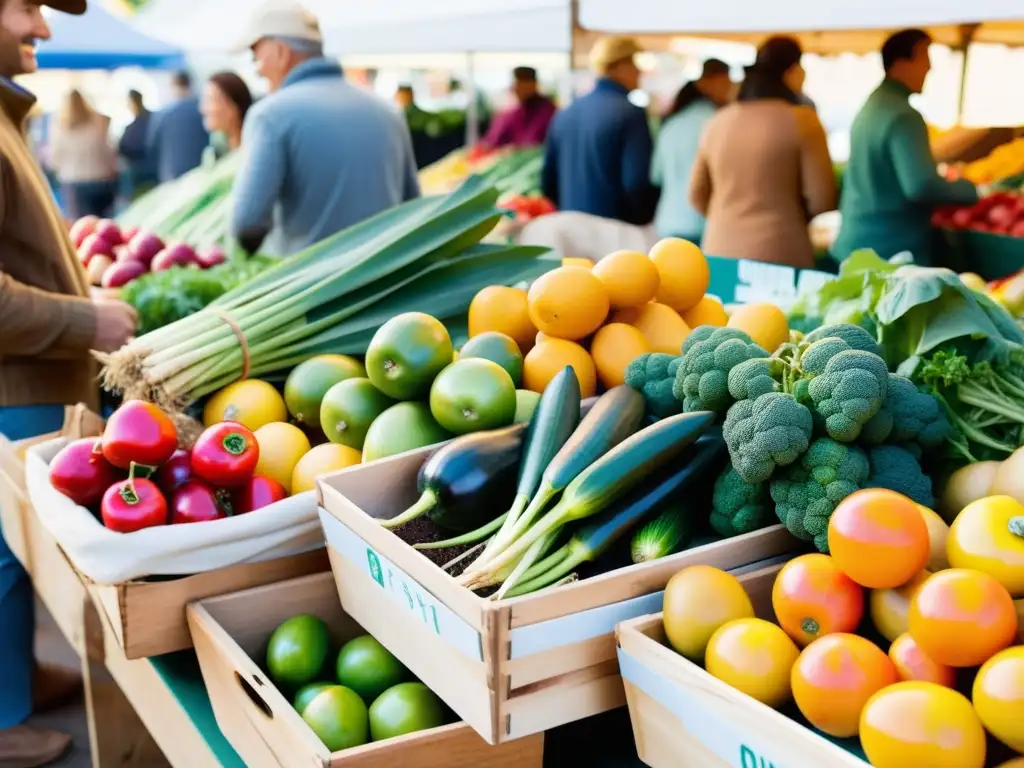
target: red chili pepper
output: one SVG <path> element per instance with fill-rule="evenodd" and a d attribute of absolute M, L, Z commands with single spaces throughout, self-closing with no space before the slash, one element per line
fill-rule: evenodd
<path fill-rule="evenodd" d="M 134 477 L 135 469 L 134 464 L 130 470 L 128 479 L 110 486 L 103 497 L 101 505 L 101 515 L 103 523 L 108 529 L 122 533 L 128 533 L 151 527 L 166 525 L 168 521 L 168 510 L 166 500 L 155 483 L 147 479 Z"/>
<path fill-rule="evenodd" d="M 178 437 L 173 421 L 157 406 L 143 401 L 133 400 L 124 403 L 108 420 L 102 438 L 102 451 L 107 460 L 116 467 L 129 470 L 132 463 L 153 467 L 160 465 L 167 461 L 178 447 Z"/>
<path fill-rule="evenodd" d="M 231 514 L 229 498 L 226 491 L 215 489 L 201 480 L 190 480 L 178 488 L 171 497 L 170 504 L 171 515 L 170 520 L 171 525 L 203 522 L 226 518 Z"/>
<path fill-rule="evenodd" d="M 84 438 L 72 442 L 63 448 L 50 463 L 49 479 L 53 487 L 79 505 L 89 506 L 100 501 L 108 487 L 124 478 L 124 474 L 108 462 L 100 450 L 99 441 L 94 438 Z"/>
<path fill-rule="evenodd" d="M 178 449 L 154 474 L 153 479 L 165 494 L 170 494 L 186 483 L 192 478 L 191 465 L 191 455 L 189 451 Z"/>
<path fill-rule="evenodd" d="M 255 475 L 233 493 L 233 502 L 232 506 L 233 514 L 243 514 L 260 509 L 288 497 L 288 493 L 282 484 L 275 480 L 265 476 Z"/>
<path fill-rule="evenodd" d="M 259 458 L 259 448 L 255 437 L 251 431 L 239 423 L 226 421 L 211 426 L 202 433 L 192 449 L 191 466 L 193 474 L 218 488 L 236 488 L 241 486 L 252 477 Z"/>

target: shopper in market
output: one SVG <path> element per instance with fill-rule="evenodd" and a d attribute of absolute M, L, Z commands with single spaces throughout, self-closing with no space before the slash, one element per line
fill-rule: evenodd
<path fill-rule="evenodd" d="M 885 258 L 909 250 L 917 263 L 929 265 L 935 258 L 938 245 L 930 222 L 934 207 L 944 204 L 973 204 L 979 195 L 969 180 L 947 181 L 938 174 L 930 146 L 926 124 L 922 116 L 909 102 L 910 95 L 922 92 L 930 67 L 930 36 L 922 30 L 910 29 L 894 33 L 884 44 L 881 51 L 885 77 L 857 115 L 851 129 L 849 161 L 843 183 L 841 228 L 833 249 L 833 256 L 841 261 L 858 248 L 872 248 Z"/>
<path fill-rule="evenodd" d="M 110 118 L 95 111 L 88 103 L 80 91 L 73 89 L 67 95 L 52 129 L 47 152 L 49 165 L 58 179 L 67 210 L 73 220 L 89 214 L 102 217 L 111 216 L 118 189 L 116 152 L 110 140 Z"/>
<path fill-rule="evenodd" d="M 50 39 L 50 31 L 37 0 L 0 0 L 0 154 L 3 164 L 2 204 L 6 215 L 0 217 L 0 433 L 14 441 L 58 430 L 63 422 L 63 406 L 83 402 L 98 409 L 97 371 L 89 350 L 114 351 L 130 337 L 135 327 L 135 310 L 118 300 L 90 299 L 87 281 L 40 169 L 28 146 L 22 127 L 36 97 L 13 82 L 12 77 L 36 71 L 35 41 Z M 64 702 L 81 683 L 73 673 L 33 662 L 34 594 L 27 575 L 0 535 L 0 764 L 34 768 L 56 760 L 70 746 L 70 736 L 23 725 L 30 715 Z M 45 6 L 78 15 L 85 12 L 86 0 L 47 0 Z"/>
<path fill-rule="evenodd" d="M 128 105 L 133 117 L 132 121 L 125 129 L 118 144 L 118 153 L 124 160 L 128 168 L 133 196 L 136 196 L 155 185 L 157 181 L 156 165 L 148 146 L 148 134 L 152 113 L 146 107 L 141 92 L 132 89 L 128 95 Z"/>
<path fill-rule="evenodd" d="M 317 18 L 302 6 L 290 0 L 271 0 L 256 11 L 241 46 L 251 50 L 259 72 L 269 83 L 272 93 L 251 108 L 246 118 L 242 139 L 242 163 L 235 181 L 232 232 L 249 253 L 258 249 L 277 221 L 284 254 L 294 254 L 313 243 L 399 203 L 420 196 L 410 134 L 402 116 L 383 100 L 346 82 L 339 64 L 323 55 L 323 40 Z"/>
<path fill-rule="evenodd" d="M 654 223 L 659 237 L 680 237 L 699 244 L 703 235 L 704 217 L 694 209 L 689 200 L 690 178 L 704 129 L 719 108 L 725 105 L 732 97 L 734 89 L 728 65 L 717 59 L 708 59 L 703 65 L 701 76 L 696 80 L 688 82 L 682 87 L 664 118 L 656 142 L 651 168 L 651 182 L 661 190 Z"/>
<path fill-rule="evenodd" d="M 155 157 L 158 169 L 158 176 L 161 183 L 176 179 L 199 166 L 210 138 L 204 126 L 197 96 L 193 94 L 190 75 L 186 72 L 178 72 L 173 77 L 174 100 L 166 107 L 155 114 L 152 119 L 148 139 L 149 150 Z"/>
<path fill-rule="evenodd" d="M 788 36 L 769 39 L 758 51 L 755 63 L 748 68 L 736 102 L 722 109 L 708 122 L 696 159 L 691 180 L 691 200 L 696 210 L 707 217 L 702 248 L 711 255 L 781 263 L 804 268 L 815 266 L 814 252 L 808 231 L 808 222 L 816 215 L 836 208 L 835 179 L 824 130 L 814 110 L 800 101 L 805 76 L 800 45 Z"/>
<path fill-rule="evenodd" d="M 204 126 L 211 136 L 211 141 L 219 156 L 235 151 L 241 146 L 242 130 L 245 118 L 254 101 L 250 90 L 243 79 L 234 72 L 226 71 L 216 73 L 208 78 L 203 93 L 201 104 L 201 110 L 204 120 Z"/>
<path fill-rule="evenodd" d="M 636 41 L 627 37 L 606 37 L 597 42 L 591 53 L 591 65 L 598 78 L 595 89 L 558 113 L 551 124 L 545 154 L 542 178 L 543 193 L 562 211 L 576 211 L 637 225 L 646 225 L 652 221 L 658 195 L 649 181 L 653 144 L 645 111 L 628 100 L 629 94 L 639 88 L 641 72 L 634 59 L 641 50 Z"/>
<path fill-rule="evenodd" d="M 554 101 L 539 91 L 537 72 L 533 67 L 517 67 L 513 72 L 513 92 L 517 101 L 516 106 L 496 116 L 481 143 L 485 149 L 498 149 L 509 146 L 516 147 L 538 146 L 543 144 L 547 136 L 550 124 L 557 110 Z"/>

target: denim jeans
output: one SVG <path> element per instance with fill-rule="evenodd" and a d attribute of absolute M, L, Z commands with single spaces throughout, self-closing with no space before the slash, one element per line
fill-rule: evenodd
<path fill-rule="evenodd" d="M 0 529 L 0 731 L 19 724 L 30 716 L 32 708 L 32 686 L 34 623 L 34 594 L 28 576 L 5 542 Z M 23 407 L 0 407 L 0 432 L 10 440 L 20 440 L 58 430 L 63 424 L 64 406 L 27 406 Z"/>

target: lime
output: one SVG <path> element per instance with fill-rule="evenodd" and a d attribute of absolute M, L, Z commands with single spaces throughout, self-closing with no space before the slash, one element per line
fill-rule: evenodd
<path fill-rule="evenodd" d="M 395 405 L 383 412 L 370 426 L 363 447 L 362 462 L 365 463 L 448 440 L 452 435 L 439 425 L 425 404 L 417 402 L 403 402 Z"/>
<path fill-rule="evenodd" d="M 294 700 L 294 709 L 301 715 L 312 700 L 322 691 L 335 685 L 334 683 L 326 682 L 314 682 L 303 686 L 297 693 Z"/>
<path fill-rule="evenodd" d="M 476 358 L 481 358 L 489 360 L 499 365 L 509 373 L 516 387 L 521 386 L 523 371 L 523 356 L 517 343 L 510 337 L 502 333 L 490 331 L 480 334 L 467 341 L 459 353 L 459 359 Z"/>
<path fill-rule="evenodd" d="M 387 689 L 402 682 L 410 677 L 408 670 L 382 645 L 373 636 L 365 635 L 351 640 L 342 647 L 338 655 L 336 665 L 336 674 L 339 683 L 354 690 L 370 703 Z"/>
<path fill-rule="evenodd" d="M 340 381 L 367 375 L 364 366 L 356 359 L 344 355 L 328 354 L 312 358 L 295 367 L 286 380 L 284 391 L 284 397 L 288 410 L 300 425 L 320 428 L 320 404 L 328 390 Z"/>
<path fill-rule="evenodd" d="M 439 424 L 450 432 L 462 434 L 504 427 L 513 423 L 517 406 L 515 386 L 508 372 L 496 363 L 482 358 L 463 358 L 444 369 L 436 378 L 430 392 L 430 410 Z"/>
<path fill-rule="evenodd" d="M 334 385 L 326 394 L 323 399 L 320 412 L 320 424 L 327 438 L 333 443 L 345 445 L 361 451 L 370 425 L 383 411 L 395 404 L 395 401 L 382 393 L 366 378 L 351 378 Z"/>
<path fill-rule="evenodd" d="M 317 617 L 308 613 L 290 618 L 275 629 L 270 638 L 267 650 L 266 663 L 271 679 L 280 686 L 299 687 L 315 680 L 322 670 L 327 659 L 331 643 L 330 631 L 325 623 Z"/>
<path fill-rule="evenodd" d="M 435 694 L 423 684 L 419 682 L 410 682 L 396 685 L 383 693 L 374 701 L 369 710 L 370 733 L 374 742 L 418 731 L 439 727 L 444 724 L 444 712 L 441 703 Z"/>
<path fill-rule="evenodd" d="M 536 409 L 541 397 L 540 394 L 532 391 L 520 389 L 516 391 L 516 407 L 514 423 L 528 423 L 532 418 L 533 414 Z"/>
<path fill-rule="evenodd" d="M 366 705 L 356 692 L 342 686 L 334 685 L 325 689 L 309 702 L 302 714 L 303 719 L 331 752 L 336 752 L 368 743 L 368 711 Z"/>
<path fill-rule="evenodd" d="M 452 361 L 453 347 L 447 329 L 439 320 L 423 313 L 410 312 L 396 316 L 380 327 L 369 343 L 366 355 L 367 376 L 374 385 L 385 394 L 397 400 L 413 400 L 426 395 L 436 375 Z"/>

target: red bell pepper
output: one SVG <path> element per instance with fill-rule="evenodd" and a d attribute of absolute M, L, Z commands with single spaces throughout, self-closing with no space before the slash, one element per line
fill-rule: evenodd
<path fill-rule="evenodd" d="M 265 476 L 255 475 L 241 487 L 235 490 L 232 497 L 232 509 L 234 514 L 242 514 L 257 510 L 289 497 L 286 489 L 278 481 Z"/>
<path fill-rule="evenodd" d="M 178 435 L 173 422 L 158 406 L 139 400 L 132 400 L 126 402 L 109 418 L 102 437 L 102 453 L 110 463 L 122 469 L 129 469 L 132 463 L 155 468 L 167 461 L 178 447 Z"/>
<path fill-rule="evenodd" d="M 218 491 L 203 481 L 194 479 L 186 482 L 173 493 L 170 502 L 170 524 L 175 525 L 209 521 L 227 518 L 231 513 L 230 502 L 225 491 Z"/>
<path fill-rule="evenodd" d="M 110 486 L 104 495 L 101 504 L 101 516 L 103 524 L 109 529 L 121 533 L 128 533 L 152 527 L 166 525 L 168 521 L 168 509 L 166 500 L 155 483 L 147 479 L 134 477 L 135 465 L 130 470 L 128 479 Z"/>
<path fill-rule="evenodd" d="M 191 466 L 193 474 L 216 488 L 236 488 L 242 486 L 252 477 L 259 458 L 259 449 L 258 444 L 252 432 L 241 424 L 229 421 L 225 421 L 211 426 L 202 433 L 193 447 L 191 457 Z"/>
<path fill-rule="evenodd" d="M 115 483 L 124 478 L 124 474 L 107 461 L 100 449 L 99 441 L 94 438 L 83 438 L 70 443 L 62 449 L 50 463 L 49 479 L 52 486 L 77 504 L 84 506 L 89 506 L 100 501 L 108 488 Z"/>

